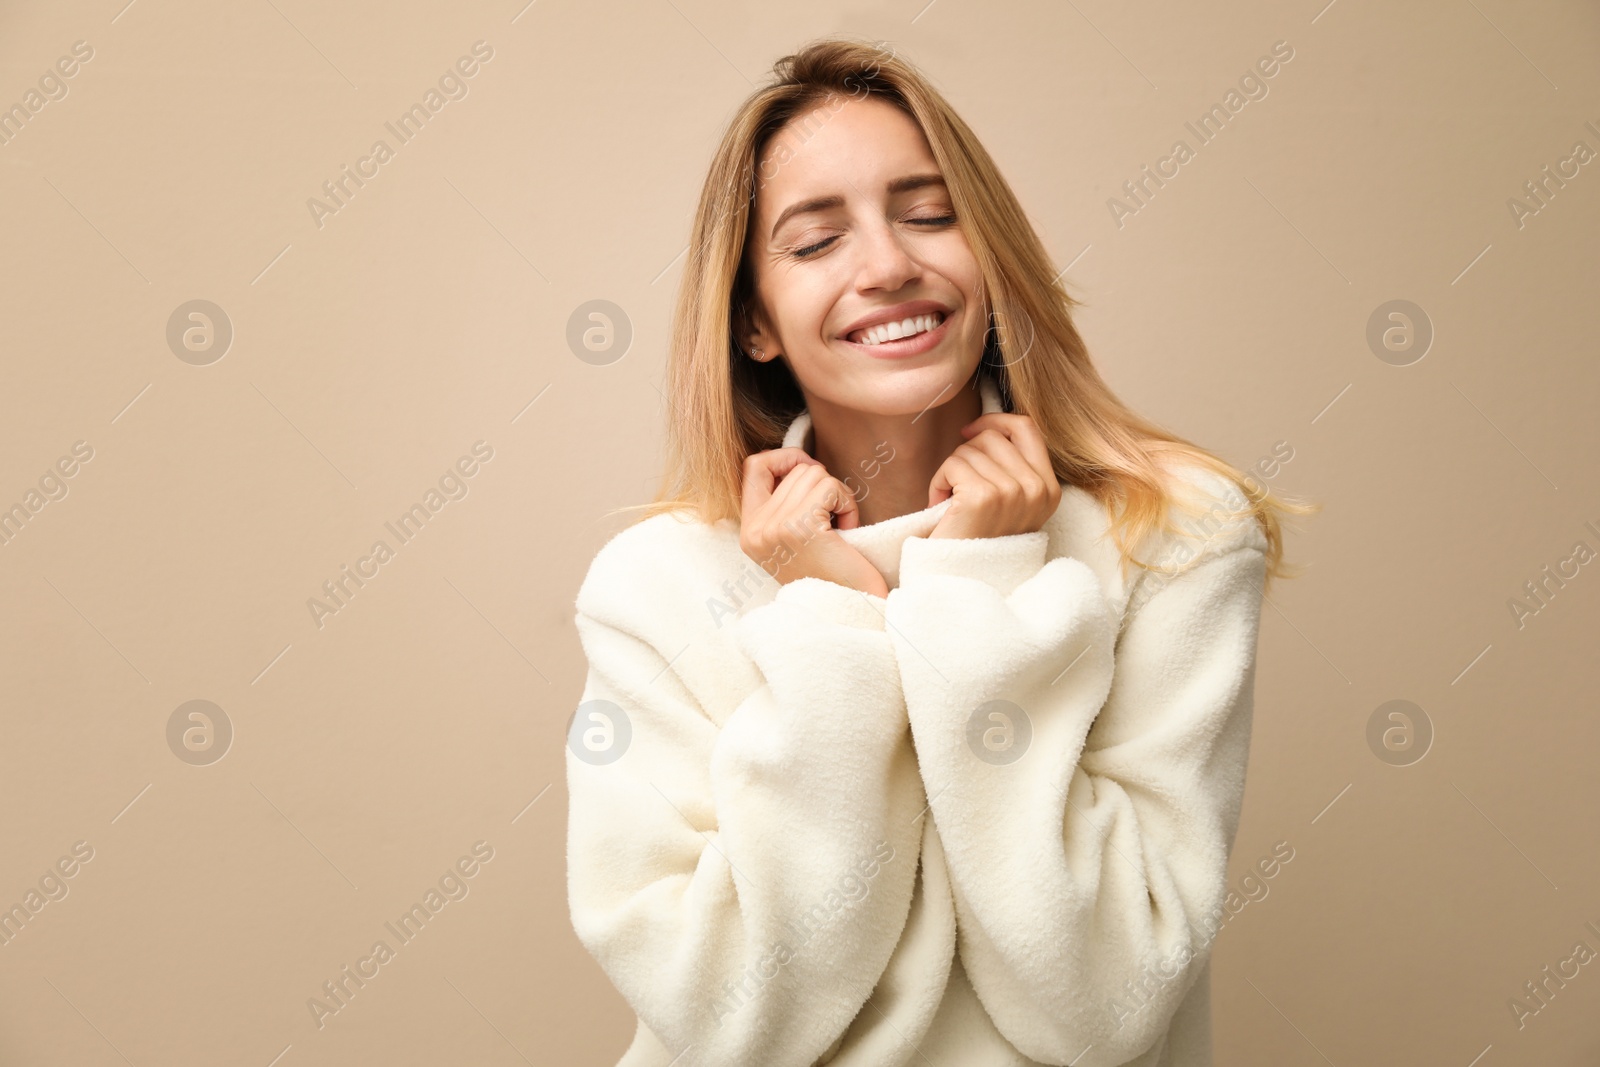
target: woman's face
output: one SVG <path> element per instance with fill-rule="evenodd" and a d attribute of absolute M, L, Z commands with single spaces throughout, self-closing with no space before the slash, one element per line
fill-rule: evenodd
<path fill-rule="evenodd" d="M 877 99 L 837 97 L 787 125 L 772 138 L 757 169 L 758 189 L 746 253 L 751 259 L 758 293 L 748 348 L 783 357 L 812 406 L 820 400 L 844 409 L 887 415 L 915 414 L 954 398 L 978 366 L 989 321 L 979 271 L 927 142 L 913 119 L 894 105 Z M 861 327 L 914 320 L 903 339 Z"/>

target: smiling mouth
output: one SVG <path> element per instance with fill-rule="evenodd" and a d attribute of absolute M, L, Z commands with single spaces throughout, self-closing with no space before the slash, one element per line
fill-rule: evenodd
<path fill-rule="evenodd" d="M 883 323 L 861 330 L 854 331 L 846 335 L 845 340 L 868 347 L 873 347 L 889 341 L 911 338 L 936 329 L 944 322 L 946 317 L 943 313 L 936 312 L 928 314 L 911 316 L 897 322 Z"/>

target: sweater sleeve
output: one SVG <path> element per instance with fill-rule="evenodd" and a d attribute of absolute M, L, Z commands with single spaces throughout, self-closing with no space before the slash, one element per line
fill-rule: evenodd
<path fill-rule="evenodd" d="M 995 1025 L 1017 1048 L 1040 1063 L 1114 1067 L 1153 1047 L 1207 961 L 1210 940 L 1201 930 L 1224 900 L 1227 861 L 1237 823 L 1248 750 L 1264 540 L 1239 536 L 1174 577 L 1152 577 L 1155 590 L 1122 629 L 1089 566 L 1067 555 L 1044 562 L 1048 538 L 1043 532 L 988 539 L 906 541 L 899 588 L 889 594 L 887 616 L 896 644 L 915 747 L 945 853 L 956 903 L 962 963 Z"/>
<path fill-rule="evenodd" d="M 843 1033 L 873 991 L 899 939 L 909 910 L 920 843 L 922 796 L 894 655 L 877 599 L 815 578 L 796 580 L 734 621 L 733 641 L 754 666 L 716 662 L 709 667 L 724 679 L 750 673 L 755 685 L 718 727 L 677 670 L 695 655 L 726 655 L 724 638 L 689 626 L 650 590 L 673 567 L 655 559 L 635 567 L 637 582 L 610 575 L 585 581 L 576 622 L 589 664 L 583 701 L 609 701 L 623 710 L 629 734 L 625 753 L 610 762 L 594 763 L 571 741 L 566 758 L 569 793 L 568 892 L 574 931 L 641 1019 L 685 1067 L 742 1064 L 808 1067 Z"/>

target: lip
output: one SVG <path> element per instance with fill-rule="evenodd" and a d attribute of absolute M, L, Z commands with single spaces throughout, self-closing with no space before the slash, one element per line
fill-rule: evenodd
<path fill-rule="evenodd" d="M 881 309 L 860 318 L 843 329 L 839 336 L 844 339 L 853 332 L 884 323 L 900 321 L 909 317 L 937 312 L 943 314 L 948 321 L 950 310 L 939 302 L 931 300 L 919 300 L 904 303 Z"/>
<path fill-rule="evenodd" d="M 838 338 L 853 349 L 875 358 L 902 358 L 923 353 L 939 344 L 946 336 L 955 314 L 937 301 L 921 300 L 896 305 L 865 316 L 848 326 Z M 849 340 L 848 334 L 884 323 L 901 321 L 906 318 L 937 313 L 943 317 L 941 323 L 933 329 L 908 338 L 887 341 L 877 345 L 867 345 Z"/>

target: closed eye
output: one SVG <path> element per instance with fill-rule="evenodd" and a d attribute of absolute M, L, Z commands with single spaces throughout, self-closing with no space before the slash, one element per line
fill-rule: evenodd
<path fill-rule="evenodd" d="M 795 258 L 804 259 L 815 255 L 829 246 L 836 240 L 838 236 L 833 236 L 803 248 L 797 249 L 791 253 Z M 956 222 L 956 218 L 953 214 L 935 217 L 921 218 L 907 220 L 910 224 L 940 227 L 948 226 Z"/>

